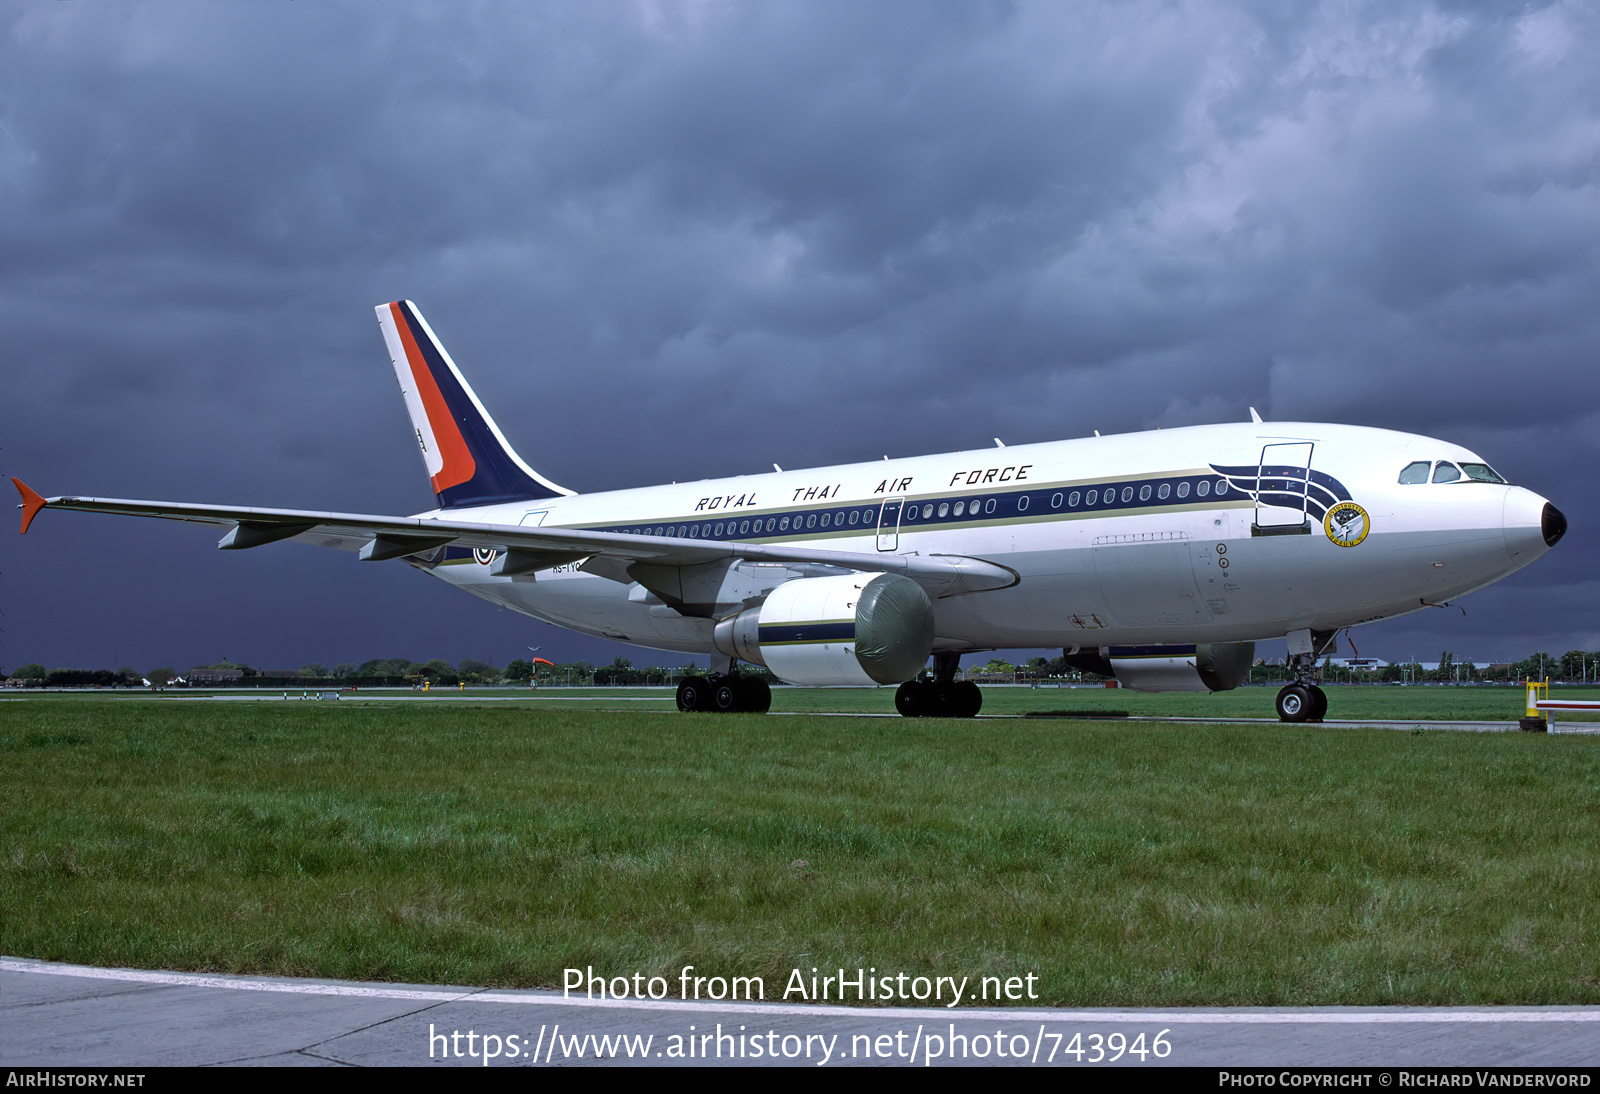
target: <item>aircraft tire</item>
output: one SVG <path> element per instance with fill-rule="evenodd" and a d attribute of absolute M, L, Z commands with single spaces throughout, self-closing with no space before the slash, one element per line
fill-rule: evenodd
<path fill-rule="evenodd" d="M 697 712 L 711 709 L 711 690 L 707 681 L 698 677 L 686 677 L 680 681 L 676 697 L 678 708 L 681 712 Z"/>
<path fill-rule="evenodd" d="M 895 705 L 898 712 L 904 717 L 920 717 L 926 714 L 924 696 L 926 689 L 921 681 L 911 680 L 900 684 L 895 695 Z"/>
<path fill-rule="evenodd" d="M 1314 722 L 1322 722 L 1327 712 L 1329 703 L 1326 693 L 1320 686 L 1312 685 L 1309 689 L 1312 701 L 1312 707 L 1308 720 Z"/>
<path fill-rule="evenodd" d="M 711 693 L 711 709 L 718 713 L 732 713 L 742 708 L 740 701 L 742 696 L 736 680 L 729 679 L 722 682 L 713 687 Z"/>
<path fill-rule="evenodd" d="M 953 713 L 956 717 L 968 718 L 975 717 L 982 708 L 983 699 L 981 690 L 978 685 L 970 681 L 963 681 L 951 685 Z"/>
<path fill-rule="evenodd" d="M 1279 690 L 1276 701 L 1276 708 L 1280 721 L 1291 723 L 1303 723 L 1309 719 L 1313 706 L 1313 699 L 1310 689 L 1301 684 L 1290 684 Z"/>
<path fill-rule="evenodd" d="M 771 690 L 766 681 L 756 677 L 741 677 L 737 685 L 738 703 L 736 711 L 753 713 L 766 713 L 771 707 Z"/>

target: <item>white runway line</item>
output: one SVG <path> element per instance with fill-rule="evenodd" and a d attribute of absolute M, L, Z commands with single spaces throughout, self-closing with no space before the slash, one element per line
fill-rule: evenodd
<path fill-rule="evenodd" d="M 559 992 L 541 990 L 507 991 L 467 988 L 419 989 L 121 969 L 105 969 L 0 957 L 0 971 L 109 980 L 167 986 L 308 995 L 435 1002 L 468 1002 L 695 1013 L 732 1011 L 754 1015 L 925 1018 L 933 1014 L 963 1019 L 1151 1023 L 1167 1025 L 1393 1024 L 1502 1023 L 1600 1023 L 1600 1007 L 1421 1008 L 1381 1007 L 1186 1009 L 915 1008 L 661 1000 L 564 998 Z"/>

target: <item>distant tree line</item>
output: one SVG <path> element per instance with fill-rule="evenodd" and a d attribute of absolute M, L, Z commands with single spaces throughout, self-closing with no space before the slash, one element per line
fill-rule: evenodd
<path fill-rule="evenodd" d="M 666 685 L 685 675 L 702 675 L 706 670 L 693 666 L 634 666 L 627 657 L 617 657 L 610 665 L 596 666 L 584 660 L 558 664 L 516 658 L 502 669 L 469 657 L 454 665 L 442 659 L 418 662 L 403 658 L 372 659 L 358 665 L 342 662 L 331 669 L 320 663 L 303 664 L 295 676 L 231 661 L 195 667 L 183 674 L 164 666 L 141 673 L 130 667 L 116 669 L 47 669 L 37 662 L 20 666 L 9 678 L 30 687 L 115 687 L 168 686 L 199 672 L 236 670 L 242 686 L 420 686 L 455 687 L 460 685 L 623 686 Z M 1600 683 L 1600 652 L 1571 650 L 1558 657 L 1541 652 L 1519 661 L 1481 669 L 1445 650 L 1432 668 L 1413 662 L 1397 662 L 1371 669 L 1352 668 L 1325 662 L 1322 675 L 1325 682 L 1374 683 L 1515 683 L 1527 678 L 1565 683 Z M 1062 656 L 1051 658 L 1037 656 L 1019 666 L 995 657 L 984 664 L 971 663 L 962 670 L 970 677 L 1008 676 L 1020 680 L 1099 681 L 1104 677 L 1069 667 Z M 1258 660 L 1251 672 L 1251 683 L 1268 684 L 1286 679 L 1288 669 L 1281 663 Z M 766 670 L 744 665 L 743 671 L 760 675 L 771 684 L 779 681 Z"/>

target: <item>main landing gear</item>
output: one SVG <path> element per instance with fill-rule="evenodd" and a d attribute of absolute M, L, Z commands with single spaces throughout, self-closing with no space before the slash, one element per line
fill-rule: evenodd
<path fill-rule="evenodd" d="M 977 685 L 969 681 L 956 682 L 953 677 L 959 662 L 959 654 L 936 654 L 933 674 L 924 674 L 900 685 L 895 696 L 896 709 L 905 717 L 950 717 L 969 718 L 978 715 L 982 705 L 982 693 Z"/>
<path fill-rule="evenodd" d="M 1281 721 L 1297 723 L 1308 722 L 1321 722 L 1327 711 L 1328 699 L 1323 690 L 1315 684 L 1294 683 L 1286 686 L 1279 691 L 1276 702 L 1277 713 Z"/>
<path fill-rule="evenodd" d="M 1324 632 L 1313 631 L 1310 635 L 1314 652 L 1293 654 L 1288 661 L 1294 680 L 1279 691 L 1276 700 L 1276 708 L 1280 721 L 1293 723 L 1322 722 L 1328 708 L 1327 696 L 1317 683 L 1319 672 L 1318 656 L 1331 651 L 1336 632 Z"/>
<path fill-rule="evenodd" d="M 766 682 L 758 677 L 735 674 L 715 674 L 707 677 L 692 676 L 681 678 L 676 695 L 678 710 L 685 712 L 743 713 L 766 713 L 771 706 L 771 692 Z"/>

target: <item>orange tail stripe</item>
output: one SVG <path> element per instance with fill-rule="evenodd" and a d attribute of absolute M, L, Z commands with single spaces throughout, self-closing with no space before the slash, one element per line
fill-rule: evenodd
<path fill-rule="evenodd" d="M 400 303 L 390 303 L 392 314 L 406 353 L 411 372 L 438 446 L 443 465 L 440 471 L 431 478 L 435 493 L 470 480 L 476 472 L 475 461 L 413 336 L 410 325 Z"/>

